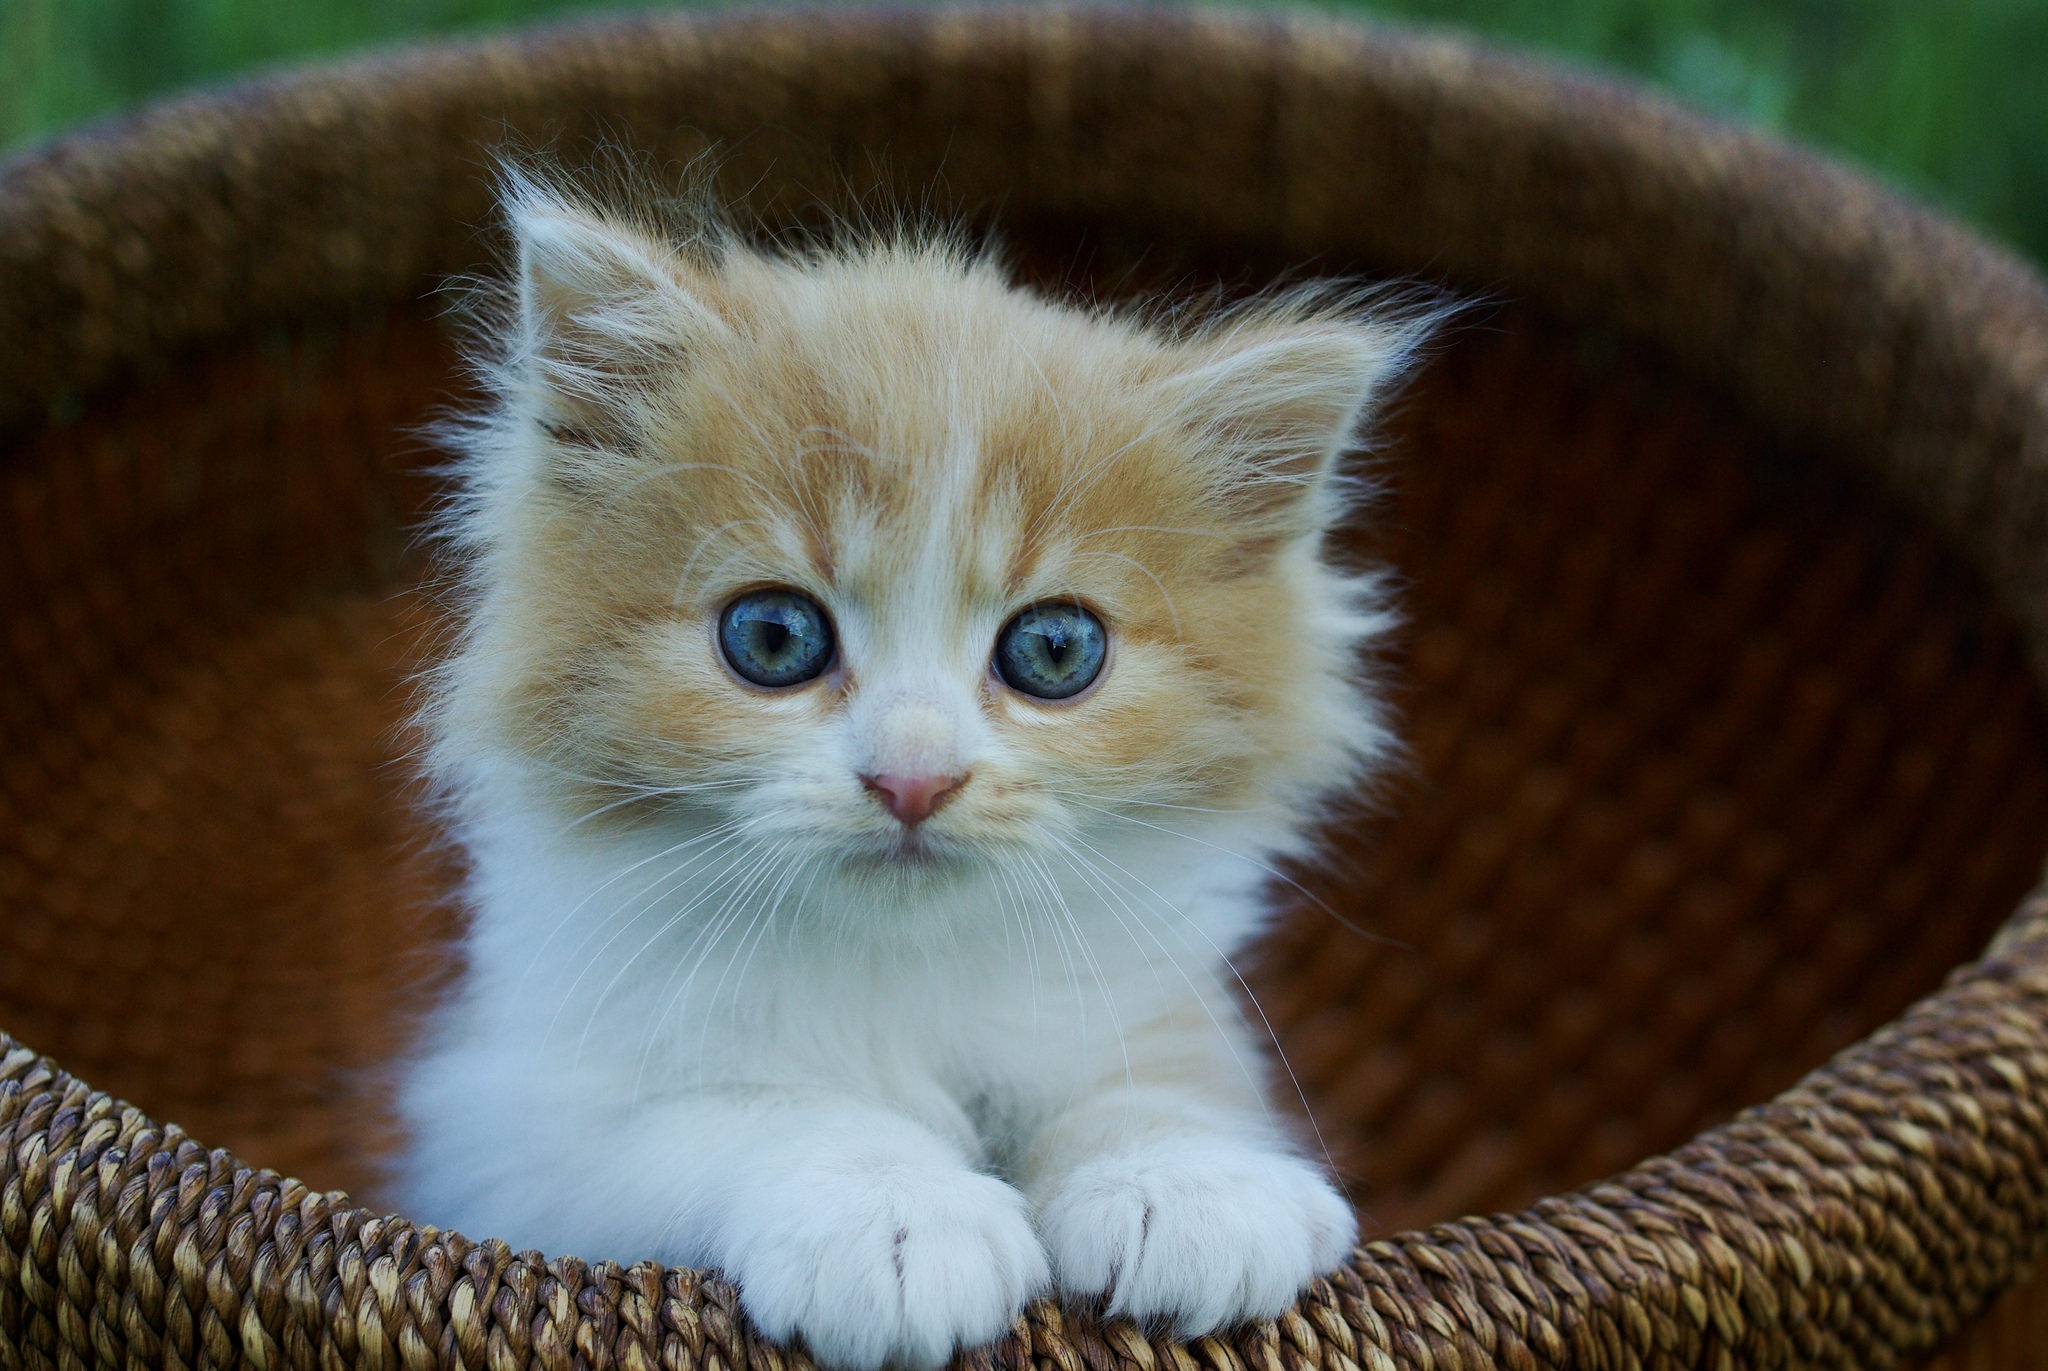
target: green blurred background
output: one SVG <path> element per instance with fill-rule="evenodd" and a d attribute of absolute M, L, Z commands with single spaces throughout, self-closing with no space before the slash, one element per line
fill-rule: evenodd
<path fill-rule="evenodd" d="M 1501 40 L 1619 69 L 1706 109 L 1815 142 L 1870 167 L 2048 264 L 2048 0 L 1352 0 L 1336 9 L 1473 30 Z M 470 31 L 616 5 L 617 0 L 0 0 L 0 148 L 137 102 L 168 88 L 220 78 L 247 68 L 439 33 Z"/>

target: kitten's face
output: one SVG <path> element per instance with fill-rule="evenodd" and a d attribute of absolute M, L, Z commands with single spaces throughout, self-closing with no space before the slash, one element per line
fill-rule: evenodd
<path fill-rule="evenodd" d="M 792 263 L 733 249 L 716 260 L 675 254 L 633 231 L 543 201 L 520 216 L 526 345 L 496 441 L 515 450 L 481 504 L 487 562 L 468 691 L 498 735 L 557 774 L 583 811 L 616 804 L 619 821 L 681 811 L 860 870 L 940 869 L 1183 808 L 1276 811 L 1351 773 L 1379 736 L 1354 679 L 1356 643 L 1373 627 L 1356 581 L 1323 565 L 1318 541 L 1334 507 L 1325 476 L 1392 348 L 1386 335 L 1337 318 L 1248 316 L 1230 330 L 1172 343 L 1134 324 L 1052 306 L 941 250 L 897 247 Z"/>

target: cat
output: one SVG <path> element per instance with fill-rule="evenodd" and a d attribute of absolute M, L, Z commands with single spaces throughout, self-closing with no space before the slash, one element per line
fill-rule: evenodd
<path fill-rule="evenodd" d="M 1338 286 L 1301 287 L 1192 318 L 1064 303 L 1012 284 L 992 256 L 941 232 L 849 232 L 821 247 L 761 249 L 703 213 L 682 223 L 550 177 L 511 172 L 503 206 L 516 257 L 479 368 L 487 398 L 452 427 L 460 479 L 444 527 L 459 574 L 462 629 L 429 682 L 427 769 L 469 863 L 465 972 L 402 1081 L 401 1198 L 416 1218 L 562 1254 L 723 1268 L 757 1327 L 835 1367 L 929 1366 L 1008 1331 L 1028 1300 L 1055 1291 L 1184 1337 L 1279 1314 L 1353 1247 L 1354 1212 L 1268 1103 L 1262 1045 L 1240 1014 L 1228 958 L 1263 926 L 1274 861 L 1307 856 L 1312 822 L 1384 765 L 1393 744 L 1364 654 L 1391 623 L 1378 577 L 1333 555 L 1329 536 L 1359 497 L 1346 454 L 1432 321 Z"/>

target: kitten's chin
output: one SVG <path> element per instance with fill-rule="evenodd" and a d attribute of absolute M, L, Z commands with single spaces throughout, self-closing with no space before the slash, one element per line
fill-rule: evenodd
<path fill-rule="evenodd" d="M 982 844 L 943 833 L 931 833 L 919 828 L 892 834 L 876 834 L 842 850 L 839 861 L 842 873 L 849 879 L 919 885 L 942 884 L 985 870 L 992 857 Z"/>

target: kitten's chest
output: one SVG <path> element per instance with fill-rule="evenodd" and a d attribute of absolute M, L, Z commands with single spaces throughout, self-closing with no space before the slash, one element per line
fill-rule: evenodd
<path fill-rule="evenodd" d="M 1053 1104 L 1089 1083 L 1123 1072 L 1133 1043 L 1181 1031 L 1213 1031 L 1219 999 L 1228 1008 L 1218 968 L 1071 944 L 1024 951 L 1013 943 L 1009 949 L 938 946 L 906 953 L 777 968 L 781 981 L 769 1023 L 761 1023 L 752 1055 L 758 1060 L 805 1061 L 850 1082 L 869 1080 L 884 1094 L 934 1084 L 963 1108 L 1004 1112 Z"/>

